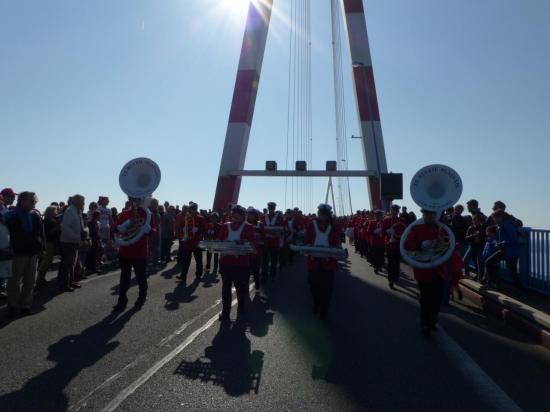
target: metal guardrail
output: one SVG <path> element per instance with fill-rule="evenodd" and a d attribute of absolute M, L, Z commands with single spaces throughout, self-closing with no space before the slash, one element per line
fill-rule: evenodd
<path fill-rule="evenodd" d="M 537 229 L 531 228 L 521 228 L 520 233 L 521 247 L 519 259 L 518 268 L 521 281 L 524 287 L 550 296 L 550 230 Z M 507 269 L 504 260 L 500 266 L 500 277 L 508 282 L 513 280 Z M 475 269 L 475 263 L 470 261 L 470 268 Z"/>
<path fill-rule="evenodd" d="M 550 295 L 550 230 L 527 228 L 523 228 L 521 231 L 523 239 L 522 252 L 520 256 L 519 268 L 521 279 L 525 287 L 545 294 Z"/>

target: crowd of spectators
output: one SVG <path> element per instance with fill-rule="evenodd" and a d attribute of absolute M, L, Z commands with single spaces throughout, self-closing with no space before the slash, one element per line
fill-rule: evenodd
<path fill-rule="evenodd" d="M 36 210 L 37 194 L 27 191 L 16 194 L 10 187 L 0 191 L 0 299 L 7 299 L 9 317 L 31 314 L 33 297 L 53 284 L 62 293 L 73 292 L 82 286 L 81 281 L 93 274 L 101 274 L 116 267 L 118 263 L 115 240 L 118 209 L 109 206 L 109 197 L 102 196 L 86 205 L 86 199 L 77 193 L 65 202 L 52 202 L 42 213 Z M 464 275 L 468 277 L 475 270 L 474 280 L 500 289 L 499 263 L 504 262 L 518 289 L 522 290 L 518 272 L 518 259 L 520 251 L 522 222 L 507 212 L 505 203 L 496 201 L 489 217 L 480 210 L 477 200 L 467 201 L 467 214 L 461 204 L 442 212 L 440 222 L 452 228 L 464 266 Z M 159 229 L 149 239 L 149 270 L 156 270 L 172 260 L 172 247 L 177 235 L 176 230 L 178 215 L 185 215 L 187 206 L 179 207 L 166 202 L 162 206 L 155 198 L 147 205 Z M 354 216 L 338 219 L 339 225 L 355 233 L 355 246 L 363 253 L 359 233 L 362 226 L 384 217 L 374 212 L 358 211 Z M 224 221 L 226 211 L 213 212 L 201 210 L 201 214 L 210 226 L 217 227 L 219 221 Z M 394 214 L 405 227 L 416 220 L 415 214 L 403 207 Z M 285 219 L 309 219 L 298 211 L 288 210 Z M 47 281 L 46 275 L 57 263 L 57 277 L 53 283 Z M 372 262 L 378 271 L 384 263 L 384 245 L 381 243 L 381 258 Z M 281 264 L 292 258 L 282 251 Z M 207 270 L 211 267 L 212 256 L 207 255 Z M 394 233 L 385 240 L 395 241 Z M 217 266 L 217 256 L 214 256 L 214 266 Z M 370 245 L 372 251 L 379 245 Z"/>

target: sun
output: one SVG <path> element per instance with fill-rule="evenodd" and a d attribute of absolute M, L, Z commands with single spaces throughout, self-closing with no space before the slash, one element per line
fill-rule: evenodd
<path fill-rule="evenodd" d="M 243 15 L 247 11 L 251 0 L 220 0 L 222 7 L 230 14 L 237 16 Z"/>

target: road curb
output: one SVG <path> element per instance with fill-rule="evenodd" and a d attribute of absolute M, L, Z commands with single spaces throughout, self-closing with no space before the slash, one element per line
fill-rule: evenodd
<path fill-rule="evenodd" d="M 464 297 L 486 312 L 501 318 L 506 324 L 527 334 L 537 342 L 550 349 L 550 316 L 536 309 L 524 304 L 498 292 L 486 290 L 483 286 L 471 280 L 463 279 L 458 283 Z"/>

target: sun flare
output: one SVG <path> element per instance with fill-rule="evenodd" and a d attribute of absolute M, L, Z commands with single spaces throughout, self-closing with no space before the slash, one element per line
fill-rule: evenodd
<path fill-rule="evenodd" d="M 228 13 L 235 16 L 239 16 L 245 13 L 249 6 L 250 0 L 220 0 L 222 4 L 221 5 Z"/>

